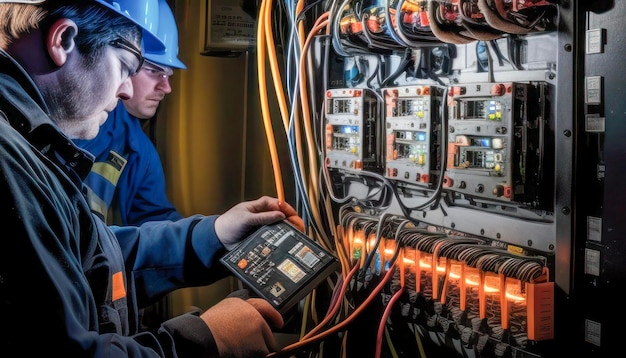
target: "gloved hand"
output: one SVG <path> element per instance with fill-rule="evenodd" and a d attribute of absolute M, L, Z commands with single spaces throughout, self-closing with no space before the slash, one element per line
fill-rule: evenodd
<path fill-rule="evenodd" d="M 250 298 L 246 300 L 235 297 L 227 297 L 206 311 L 200 316 L 208 326 L 214 338 L 221 358 L 222 357 L 236 358 L 263 357 L 277 349 L 271 327 L 282 328 L 284 321 L 279 312 L 266 300 L 258 298 Z"/>
<path fill-rule="evenodd" d="M 300 230 L 303 231 L 304 227 L 302 219 L 298 216 L 296 210 L 287 203 L 278 200 L 267 195 L 255 200 L 242 202 L 234 206 L 216 219 L 215 224 L 215 230 L 218 237 L 222 244 L 229 250 L 242 240 L 246 234 L 250 232 L 254 228 L 286 219 Z"/>

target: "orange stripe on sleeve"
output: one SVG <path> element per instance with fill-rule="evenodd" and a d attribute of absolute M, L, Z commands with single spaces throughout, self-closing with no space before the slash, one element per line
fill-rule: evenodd
<path fill-rule="evenodd" d="M 126 297 L 126 293 L 123 275 L 122 276 L 122 272 L 118 272 L 112 275 L 112 300 L 115 301 L 122 298 Z"/>

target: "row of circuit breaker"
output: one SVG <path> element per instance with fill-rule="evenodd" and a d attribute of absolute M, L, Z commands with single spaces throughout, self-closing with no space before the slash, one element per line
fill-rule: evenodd
<path fill-rule="evenodd" d="M 507 82 L 503 83 L 484 83 L 456 84 L 452 86 L 408 85 L 381 89 L 382 97 L 368 88 L 335 88 L 326 91 L 325 116 L 325 147 L 326 163 L 330 170 L 349 172 L 369 171 L 381 174 L 398 185 L 411 188 L 431 190 L 442 189 L 452 195 L 520 204 L 531 208 L 552 211 L 553 199 L 552 178 L 545 177 L 545 173 L 552 173 L 554 164 L 549 151 L 554 139 L 550 129 L 548 103 L 550 84 L 543 82 Z"/>

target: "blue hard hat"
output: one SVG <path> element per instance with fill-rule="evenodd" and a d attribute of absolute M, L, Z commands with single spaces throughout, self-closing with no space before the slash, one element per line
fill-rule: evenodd
<path fill-rule="evenodd" d="M 164 53 L 165 48 L 165 44 L 155 35 L 158 27 L 159 17 L 159 7 L 158 0 L 95 0 L 100 4 L 126 17 L 142 28 L 142 33 L 144 52 L 148 51 Z"/>
<path fill-rule="evenodd" d="M 149 61 L 159 65 L 182 69 L 186 69 L 185 64 L 177 58 L 179 50 L 178 43 L 178 31 L 174 15 L 166 0 L 159 0 L 159 15 L 158 26 L 156 34 L 160 41 L 164 43 L 165 47 L 165 52 L 155 52 L 148 50 L 145 51 L 144 57 Z"/>

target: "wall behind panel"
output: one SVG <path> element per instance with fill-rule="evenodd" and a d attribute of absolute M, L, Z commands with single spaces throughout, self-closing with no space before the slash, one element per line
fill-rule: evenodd
<path fill-rule="evenodd" d="M 204 57 L 199 54 L 200 32 L 200 1 L 176 1 L 175 9 L 179 31 L 179 57 L 187 66 L 187 70 L 177 70 L 172 79 L 172 92 L 163 104 L 158 123 L 165 129 L 164 151 L 165 155 L 163 159 L 171 198 L 184 214 L 221 212 L 240 200 L 242 159 L 242 141 L 244 122 L 242 101 L 245 94 L 244 84 L 245 70 L 243 58 L 230 58 Z"/>
<path fill-rule="evenodd" d="M 161 104 L 157 121 L 157 148 L 161 156 L 166 177 L 168 196 L 184 215 L 221 213 L 242 200 L 252 199 L 264 194 L 276 195 L 268 147 L 258 109 L 249 110 L 248 100 L 258 105 L 258 88 L 255 74 L 247 76 L 248 68 L 256 65 L 253 59 L 248 60 L 245 54 L 238 57 L 210 57 L 200 55 L 204 24 L 203 11 L 204 2 L 195 0 L 179 0 L 170 2 L 175 13 L 179 31 L 179 57 L 188 67 L 184 70 L 175 70 L 175 74 L 170 80 L 172 91 Z M 171 295 L 172 314 L 178 314 L 187 310 L 190 306 L 209 307 L 235 287 L 236 281 L 225 279 L 213 285 L 203 288 L 184 289 Z"/>

